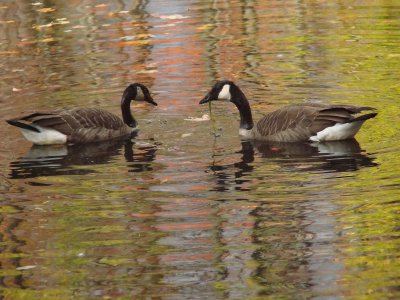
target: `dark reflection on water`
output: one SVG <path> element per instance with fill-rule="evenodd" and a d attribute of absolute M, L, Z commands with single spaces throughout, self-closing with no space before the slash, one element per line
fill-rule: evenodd
<path fill-rule="evenodd" d="M 377 163 L 374 162 L 374 158 L 369 157 L 361 148 L 357 140 L 353 139 L 349 140 L 321 143 L 273 143 L 271 144 L 255 142 L 254 145 L 257 150 L 261 154 L 263 158 L 279 158 L 275 161 L 279 161 L 283 164 L 286 162 L 294 163 L 311 162 L 315 162 L 320 163 L 314 166 L 306 167 L 302 170 L 307 171 L 343 172 L 349 172 L 359 170 L 360 168 L 377 166 Z"/>
<path fill-rule="evenodd" d="M 95 169 L 91 169 L 90 166 L 112 163 L 112 158 L 118 156 L 122 150 L 130 172 L 152 171 L 151 163 L 155 158 L 155 154 L 158 146 L 150 144 L 145 144 L 136 146 L 134 141 L 129 140 L 116 140 L 99 143 L 95 143 L 83 145 L 66 146 L 62 145 L 58 146 L 32 146 L 28 153 L 22 157 L 10 163 L 10 171 L 9 178 L 15 179 L 22 178 L 34 178 L 40 176 L 79 175 L 85 175 L 97 172 Z M 135 148 L 141 152 L 135 155 Z"/>
<path fill-rule="evenodd" d="M 350 140 L 322 143 L 271 143 L 255 141 L 242 141 L 241 144 L 242 149 L 236 153 L 241 154 L 240 160 L 229 164 L 216 164 L 214 160 L 209 168 L 217 179 L 216 187 L 210 190 L 221 192 L 231 190 L 233 185 L 235 190 L 244 191 L 248 191 L 251 189 L 243 184 L 254 180 L 249 176 L 256 166 L 252 163 L 256 156 L 263 157 L 263 164 L 272 161 L 293 171 L 312 172 L 325 172 L 329 173 L 342 172 L 349 172 L 356 171 L 365 167 L 376 167 L 378 164 L 374 162 L 374 158 L 365 153 L 355 139 Z M 300 164 L 301 169 L 297 168 Z"/>
<path fill-rule="evenodd" d="M 242 186 L 243 183 L 251 181 L 241 178 L 244 176 L 250 174 L 254 167 L 254 166 L 250 164 L 254 161 L 254 149 L 252 143 L 248 141 L 242 141 L 241 144 L 242 148 L 238 153 L 242 155 L 239 161 L 232 163 L 234 164 L 220 165 L 214 163 L 208 167 L 217 179 L 217 186 L 210 190 L 223 192 L 224 191 L 228 191 L 233 184 L 235 190 L 248 191 L 247 188 Z M 233 175 L 229 174 L 232 173 L 231 168 L 233 171 Z"/>

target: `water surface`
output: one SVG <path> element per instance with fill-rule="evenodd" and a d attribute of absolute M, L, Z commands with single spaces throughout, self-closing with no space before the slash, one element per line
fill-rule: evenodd
<path fill-rule="evenodd" d="M 99 1 L 0 1 L 0 120 L 36 111 L 79 106 L 95 106 L 119 114 L 119 99 L 125 86 L 135 81 L 148 86 L 159 106 L 135 104 L 131 107 L 142 131 L 131 141 L 119 141 L 73 147 L 32 147 L 16 129 L 4 123 L 0 128 L 0 263 L 0 293 L 6 299 L 398 299 L 400 295 L 399 280 L 400 110 L 399 106 L 400 58 L 400 5 L 395 1 L 361 0 L 350 5 L 337 1 Z M 207 105 L 199 107 L 198 103 L 216 79 L 233 79 L 245 92 L 251 103 L 255 119 L 286 104 L 309 102 L 351 104 L 376 107 L 379 114 L 375 119 L 366 122 L 356 140 L 324 144 L 264 144 L 240 140 L 238 136 L 238 112 L 234 106 L 224 103 L 213 104 L 211 121 L 193 122 L 184 119 L 210 113 Z"/>

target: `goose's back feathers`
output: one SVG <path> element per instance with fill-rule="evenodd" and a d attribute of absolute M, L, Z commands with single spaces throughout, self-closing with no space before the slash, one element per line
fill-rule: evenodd
<path fill-rule="evenodd" d="M 56 132 L 66 136 L 66 143 L 78 144 L 90 142 L 107 140 L 130 134 L 133 129 L 125 124 L 122 120 L 115 115 L 105 110 L 94 108 L 75 108 L 66 110 L 58 110 L 50 112 L 39 112 L 9 121 L 9 123 L 15 126 L 20 127 L 25 137 L 29 140 L 36 144 L 46 144 L 63 143 L 58 134 L 56 138 L 58 140 L 52 142 L 44 132 L 51 133 L 53 138 Z"/>
<path fill-rule="evenodd" d="M 296 105 L 290 105 L 279 109 L 264 116 L 257 124 L 253 131 L 256 139 L 272 141 L 291 142 L 306 141 L 320 132 L 337 124 L 351 123 L 353 121 L 361 121 L 352 115 L 365 110 L 371 110 L 374 108 L 368 107 L 360 107 L 345 105 L 304 104 L 298 104 Z M 370 118 L 376 115 L 371 114 Z"/>
<path fill-rule="evenodd" d="M 35 113 L 22 118 L 21 119 L 43 127 L 50 127 L 59 131 L 65 134 L 70 134 L 75 130 L 82 128 L 96 128 L 119 129 L 125 125 L 121 119 L 115 115 L 107 111 L 96 108 L 73 108 L 75 109 L 61 110 L 45 113 Z"/>

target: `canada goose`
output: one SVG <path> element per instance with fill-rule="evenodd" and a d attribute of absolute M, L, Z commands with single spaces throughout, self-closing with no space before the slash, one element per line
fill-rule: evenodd
<path fill-rule="evenodd" d="M 137 123 L 131 113 L 130 104 L 131 100 L 140 101 L 144 101 L 152 104 L 157 105 L 152 98 L 148 89 L 144 85 L 137 83 L 129 85 L 122 94 L 121 107 L 123 121 L 115 115 L 102 109 L 96 108 L 84 108 L 62 109 L 49 112 L 38 112 L 25 116 L 6 121 L 11 125 L 19 127 L 25 138 L 36 145 L 67 144 L 80 144 L 108 140 L 129 135 L 134 131 Z"/>
<path fill-rule="evenodd" d="M 200 104 L 206 103 L 215 100 L 223 100 L 232 102 L 236 105 L 240 113 L 240 125 L 239 134 L 244 137 L 257 140 L 283 142 L 296 142 L 311 141 L 315 142 L 345 140 L 353 138 L 360 128 L 365 120 L 375 117 L 378 113 L 371 113 L 355 117 L 352 115 L 365 110 L 375 110 L 371 107 L 359 107 L 347 105 L 330 105 L 313 103 L 305 104 L 296 104 L 283 107 L 266 115 L 254 126 L 249 102 L 240 88 L 231 81 L 225 80 L 217 82 L 209 92 L 200 102 Z"/>

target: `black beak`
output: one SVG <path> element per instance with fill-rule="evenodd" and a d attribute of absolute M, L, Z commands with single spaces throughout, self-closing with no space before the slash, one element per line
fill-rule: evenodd
<path fill-rule="evenodd" d="M 153 105 L 157 106 L 158 105 L 151 97 L 147 97 L 145 101 Z"/>
<path fill-rule="evenodd" d="M 198 103 L 201 104 L 202 104 L 212 101 L 212 99 L 210 93 L 209 93 Z"/>

